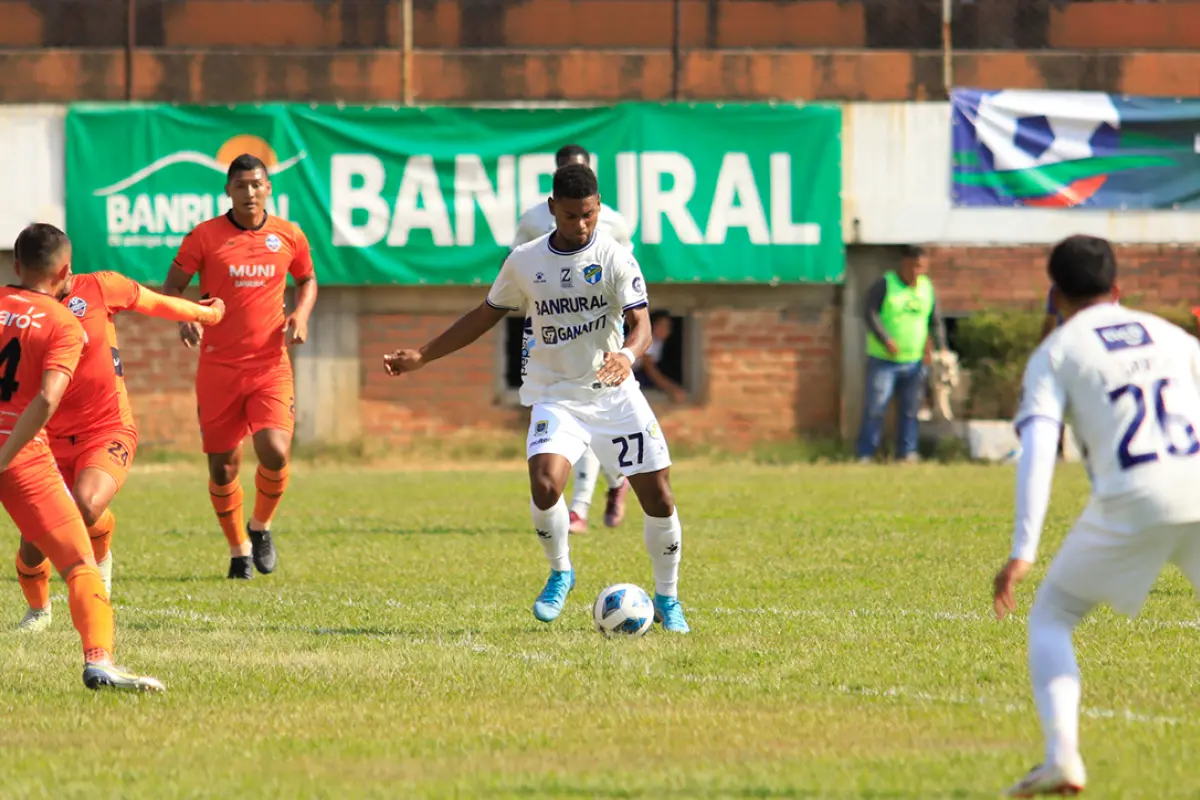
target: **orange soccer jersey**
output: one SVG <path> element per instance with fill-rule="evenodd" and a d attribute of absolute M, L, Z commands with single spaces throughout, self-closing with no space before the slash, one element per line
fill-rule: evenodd
<path fill-rule="evenodd" d="M 123 378 L 123 370 L 112 314 L 137 306 L 141 288 L 136 282 L 114 272 L 101 272 L 92 274 L 73 276 L 65 302 L 67 310 L 81 323 L 87 339 L 75 376 L 47 429 L 52 437 L 85 438 L 91 434 L 134 428 L 134 422 Z"/>
<path fill-rule="evenodd" d="M 268 215 L 257 229 L 245 229 L 237 224 L 230 213 L 200 224 L 185 238 L 173 264 L 190 275 L 199 272 L 201 292 L 207 297 L 215 297 L 225 301 L 226 311 L 223 321 L 204 332 L 201 347 L 201 361 L 214 364 L 252 366 L 281 359 L 285 348 L 284 295 L 288 273 L 298 281 L 313 276 L 313 266 L 308 240 L 297 225 Z"/>

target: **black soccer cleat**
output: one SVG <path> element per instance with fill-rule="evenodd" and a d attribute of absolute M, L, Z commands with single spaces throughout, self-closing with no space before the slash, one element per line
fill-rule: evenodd
<path fill-rule="evenodd" d="M 229 571 L 227 577 L 233 579 L 250 580 L 253 576 L 253 568 L 250 556 L 231 557 Z"/>
<path fill-rule="evenodd" d="M 247 525 L 247 532 L 251 541 L 254 566 L 261 574 L 268 574 L 276 570 L 277 556 L 270 531 L 253 531 Z"/>

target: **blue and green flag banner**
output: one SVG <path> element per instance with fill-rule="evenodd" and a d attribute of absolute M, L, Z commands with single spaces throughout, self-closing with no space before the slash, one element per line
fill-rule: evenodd
<path fill-rule="evenodd" d="M 161 282 L 183 237 L 198 223 L 229 209 L 223 190 L 227 165 L 242 152 L 257 155 L 268 165 L 274 187 L 269 211 L 300 224 L 310 240 L 319 278 L 327 284 L 490 284 L 511 243 L 520 214 L 548 196 L 557 148 L 573 142 L 591 150 L 604 202 L 618 209 L 635 228 L 635 251 L 649 281 L 728 282 L 841 282 L 845 263 L 841 232 L 841 111 L 837 106 L 640 104 L 574 109 L 412 108 L 279 105 L 221 107 L 73 105 L 66 119 L 66 214 L 78 270 L 116 269 L 144 282 Z"/>
<path fill-rule="evenodd" d="M 952 198 L 954 206 L 1062 208 L 1138 210 L 1200 208 L 1200 99 L 1132 97 L 1093 92 L 1073 92 L 954 89 L 951 94 L 952 120 Z"/>

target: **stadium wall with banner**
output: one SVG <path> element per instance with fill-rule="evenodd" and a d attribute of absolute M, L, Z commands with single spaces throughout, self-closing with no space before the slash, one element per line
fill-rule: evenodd
<path fill-rule="evenodd" d="M 572 141 L 591 148 L 604 199 L 634 224 L 637 253 L 649 282 L 838 283 L 845 269 L 840 220 L 841 108 L 836 106 L 632 104 L 597 108 L 545 109 L 349 107 L 285 105 L 202 107 L 155 105 L 83 105 L 71 107 L 66 120 L 66 215 L 81 272 L 111 267 L 144 281 L 159 282 L 182 238 L 197 223 L 228 208 L 222 192 L 226 165 L 241 152 L 257 154 L 268 164 L 274 183 L 273 213 L 300 223 L 308 234 L 323 283 L 344 285 L 490 283 L 510 243 L 520 213 L 548 195 L 556 148 Z"/>

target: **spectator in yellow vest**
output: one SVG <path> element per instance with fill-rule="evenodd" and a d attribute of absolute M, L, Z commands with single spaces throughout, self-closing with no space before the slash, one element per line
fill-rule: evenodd
<path fill-rule="evenodd" d="M 933 342 L 940 349 L 946 349 L 945 329 L 937 307 L 933 284 L 928 275 L 928 257 L 922 248 L 906 245 L 899 269 L 887 273 L 867 290 L 865 306 L 865 321 L 868 329 L 866 382 L 862 421 L 857 446 L 857 456 L 861 462 L 870 462 L 879 447 L 886 408 L 895 394 L 898 404 L 897 459 L 906 462 L 917 462 L 918 415 L 925 387 L 926 372 L 924 362 L 931 353 Z"/>

